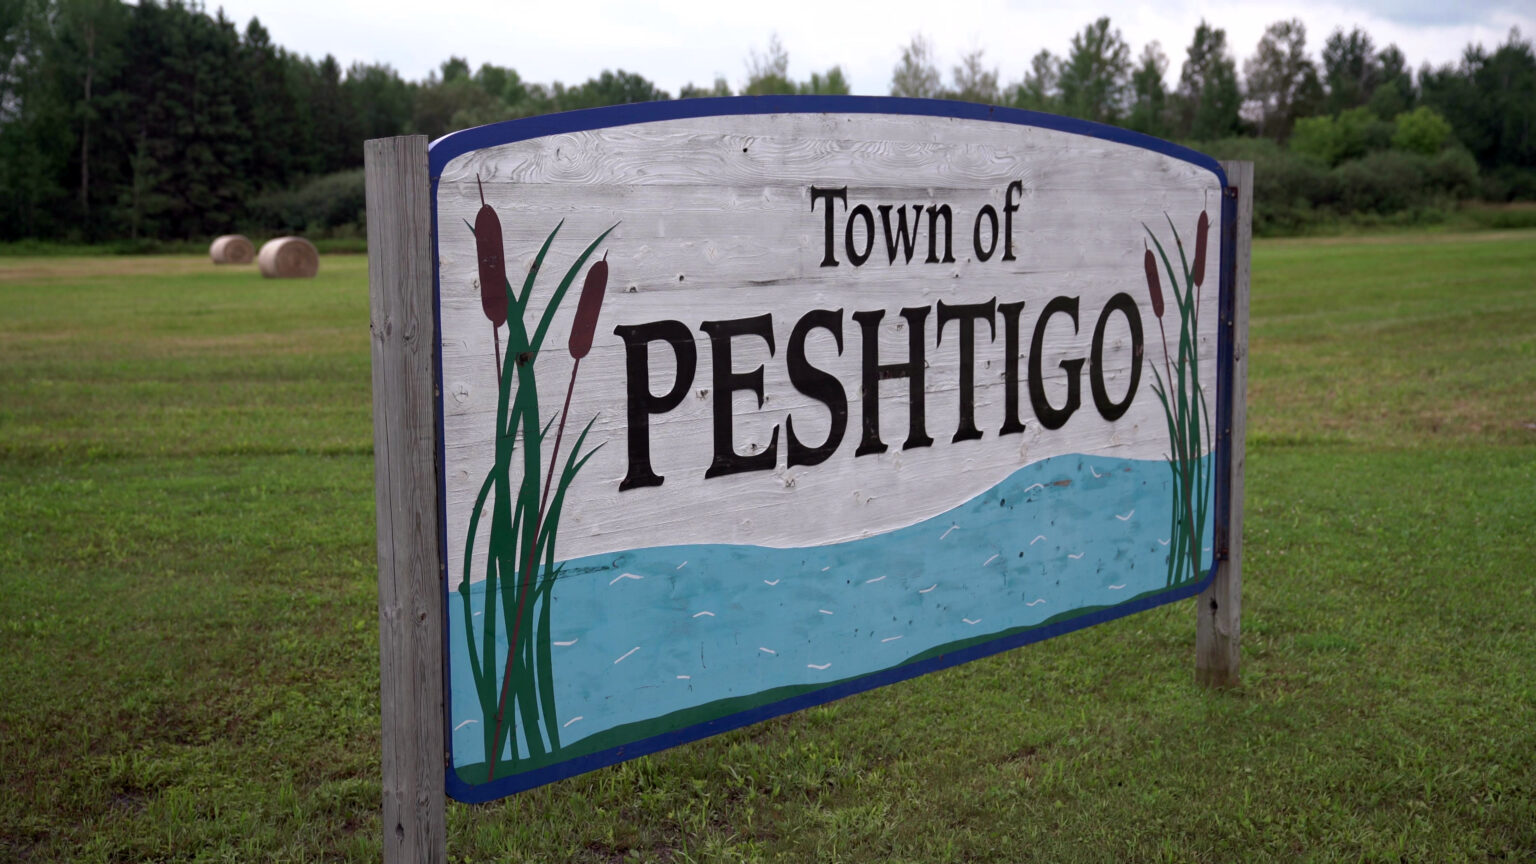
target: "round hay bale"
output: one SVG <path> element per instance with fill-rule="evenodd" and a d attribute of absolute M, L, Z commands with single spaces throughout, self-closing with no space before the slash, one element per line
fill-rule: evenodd
<path fill-rule="evenodd" d="M 267 278 L 312 278 L 317 274 L 319 263 L 318 252 L 313 244 L 301 237 L 281 237 L 269 241 L 262 246 L 256 260 L 262 275 Z"/>
<path fill-rule="evenodd" d="M 254 260 L 256 252 L 253 244 L 246 236 L 236 234 L 220 236 L 213 241 L 210 248 L 210 256 L 214 264 L 249 264 Z"/>

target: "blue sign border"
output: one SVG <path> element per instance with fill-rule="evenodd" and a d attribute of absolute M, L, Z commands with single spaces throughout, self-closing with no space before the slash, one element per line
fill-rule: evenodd
<path fill-rule="evenodd" d="M 1221 216 L 1216 453 L 1214 543 L 1211 566 L 1200 581 L 909 664 L 902 665 L 685 728 L 481 784 L 462 782 L 453 767 L 451 733 L 451 679 L 448 668 L 448 626 L 443 628 L 445 790 L 450 797 L 463 803 L 481 803 L 769 719 L 1085 628 L 1199 594 L 1210 585 L 1218 562 L 1227 556 L 1230 509 L 1232 380 L 1234 356 L 1233 321 L 1235 306 L 1236 203 L 1230 194 L 1223 194 Z M 428 145 L 433 244 L 434 361 L 436 369 L 437 481 L 439 501 L 446 500 L 439 268 L 437 190 L 443 169 L 454 158 L 476 150 L 546 136 L 659 121 L 724 116 L 774 114 L 877 114 L 940 117 L 1031 126 L 1122 144 L 1167 155 L 1213 172 L 1224 191 L 1229 183 L 1218 161 L 1203 153 L 1144 134 L 1112 126 L 1033 111 L 945 100 L 855 96 L 765 96 L 690 99 L 595 108 L 508 121 L 450 133 Z M 447 517 L 439 507 L 440 573 L 447 574 Z M 449 600 L 446 577 L 442 579 L 445 609 Z"/>

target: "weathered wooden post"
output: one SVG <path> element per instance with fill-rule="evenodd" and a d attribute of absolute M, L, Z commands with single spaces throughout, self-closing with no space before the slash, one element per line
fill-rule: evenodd
<path fill-rule="evenodd" d="M 436 413 L 435 327 L 427 141 L 425 135 L 369 140 L 365 145 L 379 588 L 382 730 L 382 828 L 385 864 L 434 863 L 446 860 L 444 775 L 442 653 L 443 604 L 436 461 L 438 449 Z"/>
<path fill-rule="evenodd" d="M 1197 603 L 1196 678 L 1200 684 L 1212 687 L 1233 687 L 1239 683 L 1243 499 L 1245 460 L 1246 397 L 1250 266 L 1253 201 L 1253 162 L 1224 160 L 1221 165 L 1228 178 L 1228 196 L 1235 195 L 1236 213 L 1229 268 L 1234 291 L 1234 306 L 1231 318 L 1220 323 L 1231 330 L 1233 349 L 1231 384 L 1233 395 L 1228 432 L 1231 456 L 1229 495 L 1231 504 L 1224 554 L 1219 554 L 1213 581 L 1200 595 Z"/>

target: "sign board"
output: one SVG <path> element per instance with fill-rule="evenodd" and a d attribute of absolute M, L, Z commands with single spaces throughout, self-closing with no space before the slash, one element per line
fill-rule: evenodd
<path fill-rule="evenodd" d="M 481 801 L 1175 600 L 1207 585 L 1224 529 L 1230 363 L 1232 207 L 1220 166 L 1195 152 L 1119 129 L 1034 113 L 940 101 L 846 98 L 694 100 L 578 112 L 475 128 L 439 139 L 430 150 L 439 360 L 440 511 L 445 580 L 447 791 L 458 800 Z"/>

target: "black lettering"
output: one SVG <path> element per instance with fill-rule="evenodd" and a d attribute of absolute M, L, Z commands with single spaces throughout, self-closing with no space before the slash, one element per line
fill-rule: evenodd
<path fill-rule="evenodd" d="M 878 337 L 879 325 L 885 314 L 883 310 L 854 312 L 852 318 L 861 325 L 862 345 L 862 401 L 863 409 L 861 442 L 855 452 L 856 456 L 885 452 L 888 448 L 879 438 L 879 383 L 883 380 L 906 377 L 909 382 L 909 432 L 902 449 L 929 446 L 934 442 L 925 432 L 925 392 L 924 387 L 925 351 L 925 323 L 931 307 L 904 308 L 900 314 L 907 321 L 909 333 L 908 361 L 904 363 L 880 365 L 879 360 Z"/>
<path fill-rule="evenodd" d="M 890 264 L 894 264 L 899 248 L 903 251 L 905 263 L 910 263 L 914 254 L 916 239 L 915 234 L 921 218 L 921 205 L 914 205 L 914 223 L 910 232 L 907 220 L 907 211 L 904 206 L 895 208 L 898 214 L 897 230 L 893 235 L 890 216 L 893 206 L 886 204 L 878 207 L 881 217 Z"/>
<path fill-rule="evenodd" d="M 1005 362 L 1004 367 L 1005 389 L 1005 419 L 998 435 L 1003 435 L 1023 432 L 1026 427 L 1019 417 L 1019 351 L 1020 347 L 1019 326 L 1020 315 L 1025 306 L 1025 301 L 998 304 L 998 311 L 1003 315 L 1005 335 Z"/>
<path fill-rule="evenodd" d="M 764 367 L 760 365 L 750 372 L 736 373 L 732 371 L 731 338 L 738 336 L 755 335 L 766 341 L 771 358 L 775 349 L 771 315 L 765 314 L 754 317 L 721 321 L 704 321 L 699 328 L 710 336 L 714 403 L 713 420 L 713 459 L 705 474 L 706 478 L 757 470 L 772 470 L 777 462 L 778 426 L 774 426 L 769 445 L 760 452 L 750 455 L 739 454 L 734 450 L 732 405 L 734 391 L 746 390 L 756 394 L 759 410 L 764 402 Z"/>
<path fill-rule="evenodd" d="M 800 318 L 791 332 L 786 359 L 789 380 L 799 392 L 824 404 L 830 414 L 830 427 L 825 442 L 815 447 L 806 446 L 796 435 L 792 415 L 786 418 L 788 466 L 811 466 L 824 462 L 836 451 L 846 431 L 848 409 L 846 393 L 840 381 L 833 375 L 810 364 L 805 353 L 805 341 L 811 330 L 821 328 L 831 332 L 835 338 L 839 357 L 843 350 L 843 310 L 823 310 L 810 311 Z"/>
<path fill-rule="evenodd" d="M 853 208 L 845 225 L 845 251 L 850 261 L 855 267 L 860 266 L 867 261 L 873 249 L 874 231 L 873 213 L 867 205 L 861 204 Z M 862 252 L 856 252 L 854 246 L 854 223 L 857 218 L 862 218 L 865 229 L 865 244 Z"/>
<path fill-rule="evenodd" d="M 1055 408 L 1047 401 L 1044 389 L 1042 366 L 1044 336 L 1047 323 L 1054 314 L 1063 313 L 1068 315 L 1073 325 L 1073 334 L 1078 333 L 1078 298 L 1055 297 L 1047 303 L 1036 325 L 1033 335 L 1029 360 L 1029 385 L 1031 401 L 1035 413 L 1044 428 L 1053 430 L 1061 428 L 1081 405 L 1080 370 L 1085 361 L 1081 358 L 1061 361 L 1060 366 L 1067 373 L 1068 393 L 1065 405 L 1059 409 Z"/>
<path fill-rule="evenodd" d="M 1094 332 L 1091 351 L 1090 384 L 1096 409 L 1106 421 L 1114 421 L 1124 415 L 1132 402 L 1139 383 L 1144 348 L 1141 318 L 1135 302 L 1128 294 L 1121 292 L 1111 297 L 1099 316 Z M 1130 329 L 1132 356 L 1130 379 L 1126 394 L 1119 403 L 1112 402 L 1108 395 L 1104 379 L 1103 354 L 1106 325 L 1110 312 L 1119 311 L 1125 316 Z"/>
<path fill-rule="evenodd" d="M 998 238 L 998 219 L 996 211 L 991 205 L 984 205 L 978 212 L 973 229 L 973 246 L 977 259 L 984 262 L 990 259 L 996 249 Z M 983 252 L 982 243 L 982 220 L 984 216 L 990 221 L 989 245 Z"/>
<path fill-rule="evenodd" d="M 940 259 L 937 254 L 937 241 L 938 237 L 937 226 L 938 219 L 942 216 L 944 221 L 944 235 L 945 251 L 942 260 L 945 264 L 955 262 L 952 251 L 952 236 L 953 230 L 952 221 L 953 213 L 949 204 L 935 206 L 929 205 L 926 210 L 928 216 L 929 234 L 928 254 L 925 259 L 926 263 L 939 263 Z"/>
<path fill-rule="evenodd" d="M 1023 188 L 1022 180 L 1010 182 L 1005 194 L 1004 219 L 1004 252 L 1002 260 L 1007 261 L 1017 260 L 1013 250 L 1013 214 L 1020 209 L 1020 205 L 1013 200 L 1013 195 L 1016 190 L 1022 198 Z"/>
<path fill-rule="evenodd" d="M 982 438 L 982 432 L 976 428 L 974 419 L 975 335 L 975 325 L 978 320 L 985 320 L 989 327 L 989 341 L 995 341 L 995 321 L 996 297 L 984 303 L 950 305 L 941 300 L 937 304 L 938 312 L 936 338 L 936 345 L 941 345 L 945 325 L 950 321 L 958 321 L 960 328 L 960 343 L 959 402 L 957 430 L 951 443 Z"/>
<path fill-rule="evenodd" d="M 648 421 L 649 415 L 669 412 L 680 404 L 692 382 L 696 371 L 696 353 L 695 342 L 689 329 L 679 321 L 665 320 L 636 325 L 618 325 L 613 332 L 625 341 L 629 468 L 619 487 L 621 492 L 633 488 L 662 485 L 664 478 L 654 472 L 650 463 Z M 663 341 L 671 346 L 676 356 L 677 374 L 672 387 L 664 396 L 658 396 L 650 392 L 648 355 L 650 342 Z"/>
<path fill-rule="evenodd" d="M 847 200 L 847 186 L 837 189 L 823 189 L 812 185 L 811 190 L 811 209 L 814 213 L 817 199 L 824 198 L 826 202 L 825 213 L 824 257 L 820 266 L 825 267 L 834 267 L 839 265 L 834 253 L 835 235 L 835 219 L 833 199 L 842 199 L 846 210 Z"/>

